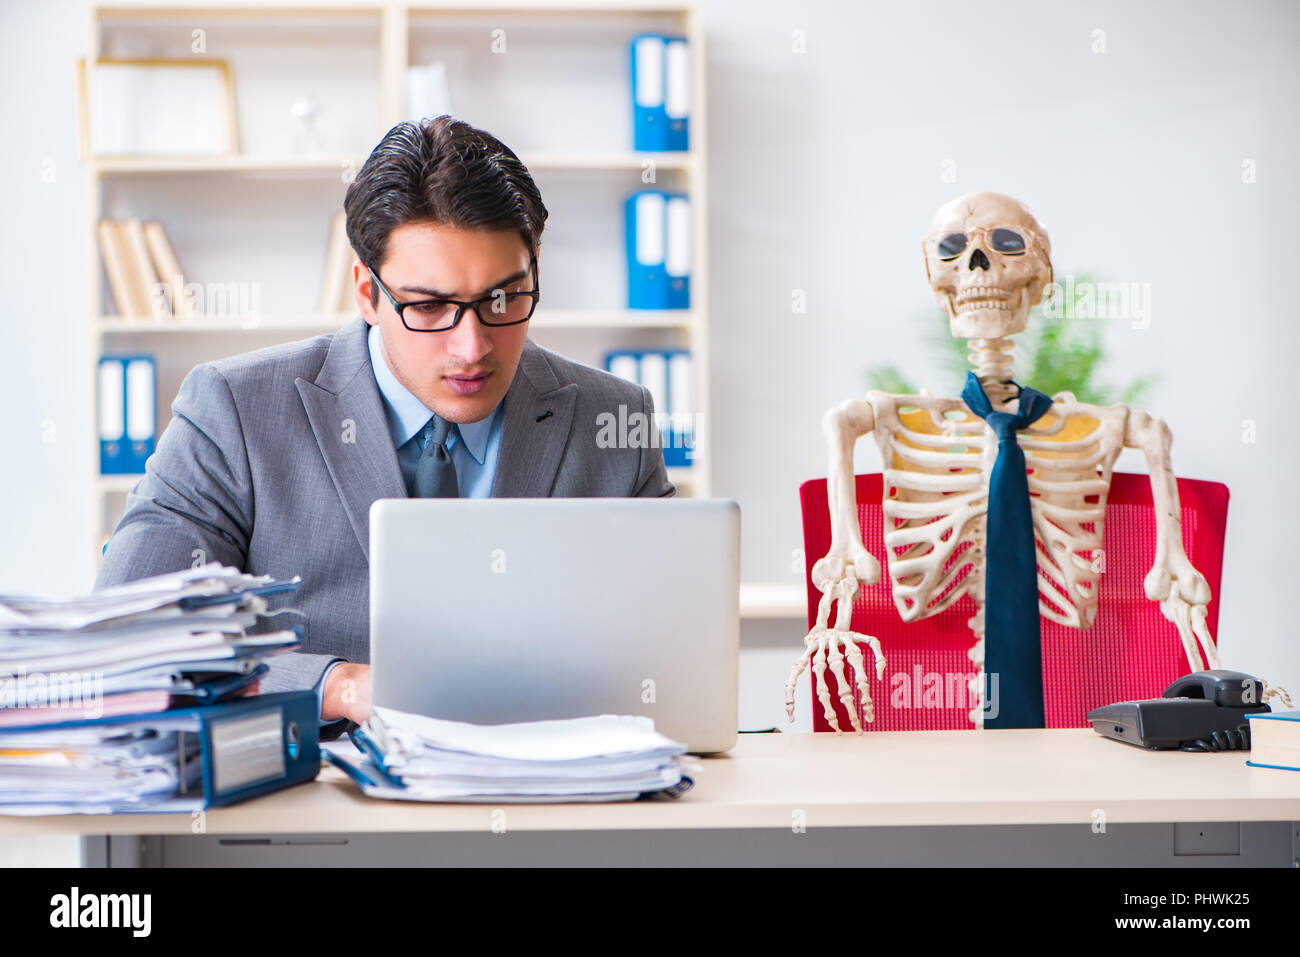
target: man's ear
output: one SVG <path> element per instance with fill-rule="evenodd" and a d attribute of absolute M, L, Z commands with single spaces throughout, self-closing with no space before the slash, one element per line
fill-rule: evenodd
<path fill-rule="evenodd" d="M 360 313 L 370 326 L 378 324 L 378 319 L 375 306 L 371 303 L 372 283 L 368 269 L 362 265 L 359 259 L 354 258 L 351 266 L 353 299 Z"/>

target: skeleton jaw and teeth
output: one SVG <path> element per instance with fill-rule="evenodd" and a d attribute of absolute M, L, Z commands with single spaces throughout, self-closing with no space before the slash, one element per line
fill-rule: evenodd
<path fill-rule="evenodd" d="M 1012 290 L 993 285 L 975 285 L 961 288 L 956 294 L 945 292 L 948 313 L 952 316 L 982 310 L 997 310 L 1010 313 L 1019 309 L 1019 297 Z M 1022 297 L 1025 290 L 1021 290 Z"/>

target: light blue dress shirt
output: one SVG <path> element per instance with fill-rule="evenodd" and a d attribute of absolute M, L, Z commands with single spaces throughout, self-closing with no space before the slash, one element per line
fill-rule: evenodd
<path fill-rule="evenodd" d="M 412 492 L 416 469 L 428 438 L 425 428 L 433 413 L 395 377 L 383 357 L 379 326 L 370 326 L 368 344 L 372 368 L 381 396 L 408 495 Z M 503 420 L 504 399 L 490 415 L 475 423 L 461 423 L 453 426 L 446 440 L 456 471 L 461 498 L 490 498 L 496 470 Z M 328 665 L 317 686 L 318 702 L 323 700 L 323 688 L 330 672 L 340 661 Z M 322 726 L 335 723 L 322 721 Z"/>
<path fill-rule="evenodd" d="M 427 439 L 423 432 L 433 413 L 394 376 L 383 356 L 379 328 L 372 325 L 367 336 L 374 375 L 384 401 L 386 415 L 407 489 L 411 495 L 417 465 Z M 477 422 L 455 424 L 448 434 L 447 446 L 454 462 L 461 498 L 490 498 L 499 448 L 503 415 L 503 401 L 492 414 Z"/>

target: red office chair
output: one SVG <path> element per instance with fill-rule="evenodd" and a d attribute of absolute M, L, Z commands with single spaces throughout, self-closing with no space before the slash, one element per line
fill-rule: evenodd
<path fill-rule="evenodd" d="M 1040 618 L 1046 727 L 1085 727 L 1088 710 L 1117 701 L 1159 697 L 1170 683 L 1190 670 L 1177 629 L 1145 595 L 1142 584 L 1154 557 L 1155 523 L 1149 476 L 1114 472 L 1108 500 L 1103 545 L 1106 564 L 1099 583 L 1099 607 L 1093 627 L 1081 631 Z M 976 610 L 969 594 L 934 617 L 904 624 L 893 603 L 883 538 L 882 476 L 874 474 L 856 476 L 857 502 L 864 544 L 881 563 L 881 579 L 873 586 L 860 586 L 852 611 L 851 630 L 879 639 L 886 660 L 885 683 L 876 679 L 874 653 L 862 643 L 874 709 L 874 723 L 862 722 L 862 703 L 850 662 L 844 661 L 862 728 L 881 731 L 973 728 L 963 676 L 976 672 L 967 654 L 974 637 L 966 623 Z M 1206 622 L 1217 643 L 1217 614 L 1229 488 L 1218 482 L 1178 479 L 1184 545 L 1190 561 L 1204 575 L 1213 593 Z M 822 595 L 811 583 L 811 566 L 828 552 L 831 538 L 826 479 L 815 479 L 800 485 L 810 630 Z M 841 702 L 835 676 L 827 669 L 826 680 L 841 731 L 852 731 L 852 723 Z M 812 698 L 814 731 L 833 731 L 825 718 L 815 678 Z M 834 609 L 827 624 L 835 625 Z"/>

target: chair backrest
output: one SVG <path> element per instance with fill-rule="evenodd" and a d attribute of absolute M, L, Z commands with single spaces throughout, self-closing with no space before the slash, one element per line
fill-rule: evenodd
<path fill-rule="evenodd" d="M 1085 727 L 1088 710 L 1117 701 L 1159 697 L 1170 683 L 1191 670 L 1175 625 L 1163 617 L 1158 602 L 1147 600 L 1142 583 L 1155 555 L 1155 520 L 1149 476 L 1114 472 L 1107 504 L 1098 613 L 1091 629 L 1078 630 L 1040 618 L 1047 727 Z M 969 594 L 933 618 L 903 623 L 892 600 L 883 536 L 882 479 L 880 473 L 856 476 L 857 503 L 864 544 L 881 563 L 880 582 L 860 588 L 852 613 L 851 630 L 878 637 L 887 663 L 883 685 L 875 676 L 873 652 L 861 644 L 869 667 L 868 680 L 874 705 L 874 723 L 861 725 L 868 730 L 928 730 L 972 728 L 967 682 L 977 671 L 968 654 L 975 640 L 967 622 L 977 607 Z M 1229 489 L 1223 483 L 1178 479 L 1184 545 L 1190 561 L 1204 575 L 1213 593 L 1206 622 L 1217 643 L 1217 614 Z M 810 630 L 822 595 L 811 583 L 811 566 L 829 551 L 831 533 L 825 478 L 800 485 Z M 853 727 L 840 702 L 835 677 L 827 670 L 826 680 L 842 731 Z M 831 731 L 814 685 L 812 698 L 814 731 Z M 861 698 L 855 686 L 852 699 L 862 721 Z M 852 668 L 845 660 L 850 684 L 855 683 Z"/>

